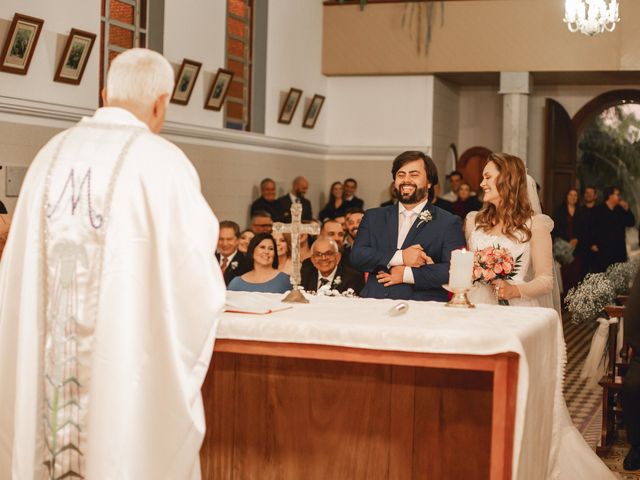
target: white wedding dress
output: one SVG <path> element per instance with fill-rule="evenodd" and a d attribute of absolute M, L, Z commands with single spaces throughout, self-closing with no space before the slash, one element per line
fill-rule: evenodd
<path fill-rule="evenodd" d="M 474 251 L 497 245 L 510 251 L 514 259 L 521 255 L 520 267 L 511 282 L 517 285 L 523 297 L 509 300 L 510 305 L 554 308 L 553 292 L 554 288 L 553 263 L 550 233 L 553 227 L 553 222 L 548 216 L 539 214 L 534 216 L 528 224 L 532 232 L 531 241 L 517 241 L 502 235 L 492 235 L 480 230 L 475 230 L 475 217 L 478 212 L 472 212 L 466 217 L 465 232 L 470 250 Z M 562 393 L 566 355 L 566 348 L 563 335 L 558 335 L 558 351 L 561 357 L 558 362 L 556 390 L 554 403 L 552 439 L 547 478 L 555 480 L 605 480 L 618 478 L 606 466 L 589 446 L 572 422 Z M 473 304 L 498 304 L 492 289 L 489 285 L 476 285 L 468 295 Z"/>

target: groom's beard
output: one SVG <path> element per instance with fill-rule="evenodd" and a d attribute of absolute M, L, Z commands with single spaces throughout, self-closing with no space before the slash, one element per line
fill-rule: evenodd
<path fill-rule="evenodd" d="M 418 188 L 415 184 L 405 183 L 401 183 L 399 189 L 394 186 L 393 192 L 395 197 L 400 203 L 405 204 L 415 204 L 420 202 L 425 199 L 428 193 L 428 188 Z M 405 194 L 401 193 L 402 186 L 411 186 L 416 187 L 411 194 Z"/>

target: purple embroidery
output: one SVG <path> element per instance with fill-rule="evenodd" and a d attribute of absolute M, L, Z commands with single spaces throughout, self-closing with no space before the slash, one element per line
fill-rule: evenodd
<path fill-rule="evenodd" d="M 88 208 L 88 216 L 92 227 L 98 229 L 102 227 L 103 223 L 103 216 L 95 212 L 92 205 L 91 180 L 91 168 L 88 169 L 81 182 L 76 193 L 75 182 L 75 173 L 72 167 L 63 189 L 58 199 L 52 208 L 48 208 L 47 218 L 51 218 L 52 216 L 61 205 L 68 187 L 71 186 L 71 214 L 74 215 L 79 203 L 80 203 L 83 190 L 86 184 L 86 193 Z"/>

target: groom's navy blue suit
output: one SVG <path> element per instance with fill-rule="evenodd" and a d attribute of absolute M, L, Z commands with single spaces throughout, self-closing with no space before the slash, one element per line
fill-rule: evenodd
<path fill-rule="evenodd" d="M 402 250 L 416 244 L 420 244 L 428 256 L 432 258 L 434 264 L 412 269 L 415 284 L 402 284 L 386 287 L 378 283 L 376 273 L 381 270 L 388 271 L 387 266 L 397 250 L 399 206 L 394 205 L 367 210 L 361 222 L 350 258 L 352 267 L 363 272 L 370 272 L 367 282 L 360 297 L 379 298 L 446 301 L 449 295 L 441 286 L 448 283 L 451 251 L 464 247 L 466 243 L 460 218 L 428 202 L 423 210 L 430 210 L 433 219 L 418 226 L 420 218 L 416 218 L 403 243 Z"/>

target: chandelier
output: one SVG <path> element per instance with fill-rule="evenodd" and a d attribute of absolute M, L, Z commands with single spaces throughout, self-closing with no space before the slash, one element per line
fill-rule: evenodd
<path fill-rule="evenodd" d="M 565 15 L 564 20 L 571 32 L 575 32 L 579 31 L 584 34 L 591 36 L 607 31 L 613 31 L 617 23 L 620 19 L 618 15 L 618 0 L 610 0 L 608 7 L 605 0 L 565 0 Z"/>

